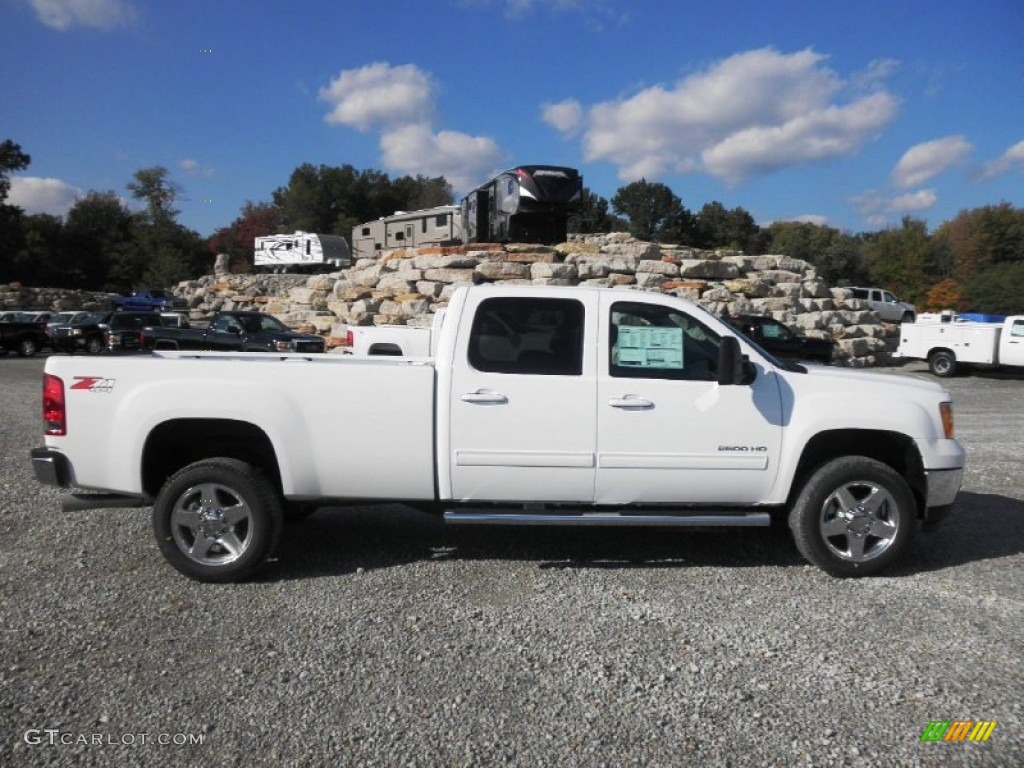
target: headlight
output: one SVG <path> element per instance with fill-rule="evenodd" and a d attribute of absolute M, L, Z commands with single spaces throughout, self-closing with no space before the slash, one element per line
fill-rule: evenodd
<path fill-rule="evenodd" d="M 275 341 L 275 349 L 282 352 L 289 351 L 294 351 L 295 347 L 295 341 Z"/>

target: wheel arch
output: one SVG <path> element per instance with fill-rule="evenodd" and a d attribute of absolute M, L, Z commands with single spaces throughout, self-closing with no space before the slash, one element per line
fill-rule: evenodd
<path fill-rule="evenodd" d="M 882 430 L 860 429 L 841 429 L 821 432 L 813 436 L 804 447 L 797 465 L 790 491 L 787 506 L 791 508 L 797 497 L 816 469 L 826 463 L 842 456 L 863 456 L 877 460 L 889 466 L 905 479 L 913 495 L 917 509 L 917 516 L 922 519 L 925 513 L 926 479 L 921 455 L 913 439 L 900 433 Z"/>
<path fill-rule="evenodd" d="M 183 418 L 162 422 L 149 433 L 142 451 L 141 477 L 143 492 L 154 498 L 167 479 L 184 467 L 199 461 L 216 457 L 234 458 L 260 469 L 278 492 L 282 492 L 281 472 L 273 444 L 268 435 L 259 427 L 244 421 L 229 419 L 201 418 Z"/>

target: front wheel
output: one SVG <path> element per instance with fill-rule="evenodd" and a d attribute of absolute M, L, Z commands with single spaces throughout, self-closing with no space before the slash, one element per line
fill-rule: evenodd
<path fill-rule="evenodd" d="M 23 357 L 32 357 L 38 352 L 39 346 L 35 340 L 30 338 L 26 338 L 19 343 L 17 349 L 18 354 Z"/>
<path fill-rule="evenodd" d="M 188 465 L 170 478 L 158 494 L 152 513 L 152 522 L 157 543 L 166 560 L 181 573 L 197 581 L 219 583 L 240 581 L 254 574 L 273 554 L 282 528 L 282 505 L 278 493 L 262 473 L 250 464 L 230 458 L 214 458 Z"/>
<path fill-rule="evenodd" d="M 789 515 L 789 522 L 797 548 L 808 561 L 834 576 L 845 577 L 874 575 L 883 571 L 904 556 L 912 542 L 917 523 L 914 497 L 905 480 L 889 466 L 873 459 L 861 456 L 846 456 L 827 462 L 817 469 L 802 490 Z"/>
<path fill-rule="evenodd" d="M 103 342 L 98 337 L 92 337 L 86 340 L 85 348 L 86 354 L 95 355 L 100 354 L 104 348 Z"/>
<path fill-rule="evenodd" d="M 930 355 L 928 361 L 929 369 L 933 375 L 944 378 L 954 376 L 957 369 L 956 357 L 952 352 L 942 350 L 934 352 Z"/>

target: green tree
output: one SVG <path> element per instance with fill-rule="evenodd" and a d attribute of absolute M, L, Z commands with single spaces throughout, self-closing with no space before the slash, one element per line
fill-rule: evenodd
<path fill-rule="evenodd" d="M 126 185 L 132 196 L 146 204 L 146 216 L 149 223 L 155 226 L 168 226 L 174 224 L 179 211 L 175 206 L 181 191 L 180 186 L 171 180 L 167 169 L 161 166 L 139 169 L 133 176 L 134 180 Z"/>
<path fill-rule="evenodd" d="M 615 212 L 628 218 L 630 233 L 640 240 L 689 244 L 693 237 L 694 224 L 692 214 L 683 206 L 682 202 L 666 185 L 656 182 L 650 183 L 642 179 L 620 188 L 613 197 L 611 203 Z"/>
<path fill-rule="evenodd" d="M 71 287 L 75 284 L 70 282 L 59 265 L 62 242 L 62 222 L 59 217 L 47 214 L 34 214 L 23 218 L 23 244 L 13 258 L 12 270 L 19 281 L 26 285 L 38 286 Z"/>
<path fill-rule="evenodd" d="M 760 253 L 767 240 L 749 212 L 742 208 L 726 209 L 724 205 L 716 200 L 704 205 L 695 217 L 695 239 L 693 243 L 696 247 L 708 249 L 723 248 L 739 250 L 749 254 Z"/>
<path fill-rule="evenodd" d="M 10 187 L 9 173 L 26 169 L 31 161 L 31 157 L 22 151 L 20 145 L 7 138 L 0 145 L 0 204 L 4 203 L 9 193 Z"/>
<path fill-rule="evenodd" d="M 933 251 L 925 222 L 909 216 L 904 216 L 900 227 L 884 230 L 869 236 L 864 246 L 864 255 L 871 282 L 892 290 L 904 299 L 915 303 L 924 301 L 929 287 L 933 283 L 937 272 Z"/>
<path fill-rule="evenodd" d="M 966 284 L 967 303 L 972 310 L 979 312 L 1010 315 L 1024 313 L 1024 263 L 1020 262 L 1013 263 L 1003 262 L 979 272 L 969 279 Z"/>
<path fill-rule="evenodd" d="M 132 238 L 135 248 L 117 253 L 111 262 L 108 278 L 119 291 L 144 285 L 166 288 L 181 280 L 198 276 L 209 270 L 211 260 L 197 234 L 176 222 L 178 211 L 175 205 L 181 189 L 170 179 L 166 168 L 158 166 L 137 170 L 127 187 L 134 197 L 146 204 L 145 210 L 132 218 Z"/>
<path fill-rule="evenodd" d="M 572 233 L 605 233 L 626 228 L 627 223 L 610 213 L 609 209 L 610 205 L 609 201 L 588 188 L 584 186 L 581 209 L 568 218 L 568 231 Z"/>
<path fill-rule="evenodd" d="M 27 168 L 31 161 L 30 156 L 22 151 L 20 146 L 8 138 L 0 144 L 0 281 L 7 282 L 18 279 L 14 264 L 14 257 L 25 245 L 24 212 L 18 207 L 5 204 L 10 188 L 9 174 Z"/>
<path fill-rule="evenodd" d="M 133 249 L 133 215 L 113 191 L 101 192 L 91 191 L 72 206 L 64 222 L 63 243 L 65 270 L 74 284 L 90 290 L 105 289 L 108 285 L 108 275 L 111 259 L 124 260 Z"/>

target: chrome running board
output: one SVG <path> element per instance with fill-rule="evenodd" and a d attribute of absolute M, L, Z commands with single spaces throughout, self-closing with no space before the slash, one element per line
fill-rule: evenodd
<path fill-rule="evenodd" d="M 616 512 L 588 512 L 579 514 L 504 512 L 485 510 L 460 510 L 444 511 L 444 521 L 449 524 L 506 525 L 606 526 L 739 527 L 766 527 L 770 525 L 770 515 L 765 512 L 752 513 L 675 515 L 663 514 L 624 514 Z"/>

